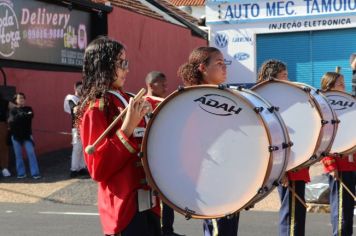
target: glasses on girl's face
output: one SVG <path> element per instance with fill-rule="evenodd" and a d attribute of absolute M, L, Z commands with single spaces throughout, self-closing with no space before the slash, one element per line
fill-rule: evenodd
<path fill-rule="evenodd" d="M 116 66 L 117 66 L 121 69 L 125 70 L 129 68 L 129 61 L 126 59 L 120 59 L 116 62 Z"/>

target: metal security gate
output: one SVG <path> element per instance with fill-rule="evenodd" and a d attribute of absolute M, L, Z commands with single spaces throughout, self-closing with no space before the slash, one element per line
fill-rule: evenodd
<path fill-rule="evenodd" d="M 288 67 L 289 77 L 290 81 L 296 81 L 306 83 L 319 88 L 322 75 L 326 72 L 330 71 L 334 71 L 337 66 L 341 66 L 341 73 L 345 76 L 346 91 L 352 92 L 352 72 L 349 60 L 351 54 L 356 52 L 356 29 L 350 29 L 300 32 L 271 34 L 261 34 L 257 35 L 257 45 L 256 49 L 257 55 L 257 65 L 259 69 L 265 60 L 272 59 L 277 59 L 286 63 Z"/>

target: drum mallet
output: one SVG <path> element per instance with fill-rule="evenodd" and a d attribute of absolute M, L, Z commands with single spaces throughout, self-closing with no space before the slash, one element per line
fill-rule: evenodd
<path fill-rule="evenodd" d="M 288 187 L 288 188 L 297 199 L 307 210 L 308 206 L 301 198 L 294 190 L 294 189 L 289 186 Z"/>
<path fill-rule="evenodd" d="M 106 129 L 97 139 L 93 144 L 89 145 L 85 148 L 85 152 L 90 155 L 94 153 L 96 145 L 104 138 L 117 123 L 126 113 L 128 109 L 128 107 L 126 107 L 119 115 L 119 116 L 115 118 L 115 119 Z M 136 101 L 137 100 L 141 98 L 142 98 L 146 91 L 143 87 L 136 95 L 133 99 Z"/>

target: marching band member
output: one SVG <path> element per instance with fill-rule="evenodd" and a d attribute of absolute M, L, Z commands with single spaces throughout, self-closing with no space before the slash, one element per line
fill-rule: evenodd
<path fill-rule="evenodd" d="M 85 153 L 85 160 L 91 177 L 98 182 L 98 207 L 104 235 L 137 236 L 160 236 L 160 210 L 158 200 L 153 197 L 152 192 L 146 181 L 146 177 L 138 154 L 145 125 L 143 118 L 150 110 L 150 106 L 142 99 L 134 100 L 124 92 L 123 87 L 129 70 L 126 50 L 122 44 L 106 37 L 99 37 L 89 44 L 85 51 L 83 71 L 83 92 L 78 113 L 78 120 L 82 142 L 85 148 L 94 142 L 127 105 L 128 110 L 125 116 L 98 145 L 92 154 Z"/>
<path fill-rule="evenodd" d="M 163 101 L 167 91 L 167 80 L 166 76 L 162 72 L 156 71 L 152 71 L 147 74 L 145 80 L 147 91 L 146 95 L 145 100 L 149 101 L 152 105 L 153 110 L 158 106 L 161 101 Z M 174 210 L 164 203 L 163 202 L 162 213 L 162 224 L 161 228 L 162 232 L 162 236 L 184 236 L 174 232 L 173 223 L 174 225 Z"/>
<path fill-rule="evenodd" d="M 178 75 L 182 80 L 185 86 L 208 84 L 218 85 L 224 83 L 226 80 L 226 66 L 224 62 L 224 58 L 222 54 L 218 49 L 211 47 L 201 47 L 193 50 L 189 57 L 188 62 L 184 64 L 180 67 L 178 71 Z M 204 236 L 236 236 L 238 232 L 239 213 L 236 213 L 230 216 L 217 219 L 208 220 L 204 220 Z"/>
<path fill-rule="evenodd" d="M 355 202 L 353 196 L 346 191 L 341 183 L 345 184 L 350 191 L 355 194 L 355 187 L 354 171 L 356 171 L 356 160 L 355 155 L 341 156 L 342 157 L 331 155 L 323 158 L 322 162 L 324 165 L 324 171 L 328 173 L 330 193 L 331 220 L 332 226 L 333 236 L 349 236 L 353 234 L 353 224 L 354 206 Z M 322 91 L 334 90 L 345 91 L 344 75 L 334 72 L 328 72 L 322 77 L 321 85 Z"/>
<path fill-rule="evenodd" d="M 297 198 L 298 195 L 305 203 L 305 184 L 310 181 L 309 168 L 303 168 L 296 171 L 288 171 L 282 181 L 281 185 L 278 186 L 279 195 L 281 201 L 281 205 L 279 213 L 280 218 L 279 221 L 279 236 L 288 236 L 292 235 L 301 236 L 305 236 L 305 230 L 306 208 Z M 264 62 L 260 69 L 257 82 L 261 82 L 270 78 L 282 80 L 288 80 L 288 75 L 287 66 L 283 62 L 276 60 L 269 60 Z"/>

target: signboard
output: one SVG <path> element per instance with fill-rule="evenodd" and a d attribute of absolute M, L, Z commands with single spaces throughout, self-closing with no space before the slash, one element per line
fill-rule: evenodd
<path fill-rule="evenodd" d="M 219 48 L 224 55 L 228 73 L 228 83 L 255 83 L 257 74 L 256 57 L 256 35 L 262 34 L 305 31 L 339 29 L 356 27 L 356 0 L 298 0 L 284 1 L 262 0 L 207 0 L 206 11 L 206 22 L 210 29 L 209 42 L 211 46 Z"/>
<path fill-rule="evenodd" d="M 82 66 L 83 60 L 84 50 L 91 38 L 91 33 L 90 29 L 91 21 L 91 16 L 89 12 L 72 9 L 71 10 L 66 7 L 34 0 L 0 0 L 0 59 L 16 60 L 20 61 L 72 66 Z"/>
<path fill-rule="evenodd" d="M 257 0 L 253 0 L 249 1 L 243 0 L 238 1 L 234 0 L 227 1 L 217 0 L 208 0 L 209 8 L 207 8 L 207 22 L 212 23 L 227 22 L 232 23 L 237 22 L 241 23 L 243 22 L 277 20 L 283 18 L 296 19 L 304 18 L 302 19 L 329 16 L 327 17 L 338 16 L 343 13 L 343 17 L 348 14 L 351 15 L 356 13 L 356 1 L 346 0 L 305 0 L 283 1 Z"/>

